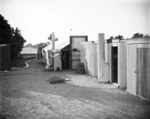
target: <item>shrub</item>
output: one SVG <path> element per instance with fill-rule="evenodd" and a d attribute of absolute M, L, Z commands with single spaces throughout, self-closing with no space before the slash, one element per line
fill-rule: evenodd
<path fill-rule="evenodd" d="M 48 79 L 48 82 L 51 84 L 62 83 L 66 82 L 64 81 L 66 80 L 58 76 L 52 76 L 52 77 Z"/>
<path fill-rule="evenodd" d="M 81 74 L 85 74 L 85 68 L 83 63 L 79 63 L 77 69 L 77 73 Z"/>

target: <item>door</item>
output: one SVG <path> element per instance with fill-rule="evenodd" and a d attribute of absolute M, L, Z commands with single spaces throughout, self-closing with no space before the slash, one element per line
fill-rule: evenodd
<path fill-rule="evenodd" d="M 137 94 L 143 97 L 150 99 L 150 48 L 138 48 L 137 51 Z"/>
<path fill-rule="evenodd" d="M 62 70 L 68 70 L 69 68 L 69 50 L 66 50 L 62 51 Z"/>

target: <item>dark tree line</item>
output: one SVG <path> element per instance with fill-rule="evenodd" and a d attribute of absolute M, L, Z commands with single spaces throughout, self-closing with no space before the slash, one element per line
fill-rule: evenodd
<path fill-rule="evenodd" d="M 136 33 L 134 34 L 133 34 L 132 38 L 150 38 L 150 36 L 146 34 L 147 35 L 145 35 L 141 33 Z M 112 36 L 108 39 L 106 40 L 110 41 L 114 39 L 122 40 L 126 39 L 121 35 L 119 35 L 114 37 Z"/>
<path fill-rule="evenodd" d="M 10 44 L 11 56 L 11 60 L 17 59 L 21 50 L 22 50 L 23 46 L 26 41 L 25 40 L 21 34 L 21 32 L 17 27 L 16 29 L 12 28 L 6 19 L 0 14 L 0 44 Z"/>

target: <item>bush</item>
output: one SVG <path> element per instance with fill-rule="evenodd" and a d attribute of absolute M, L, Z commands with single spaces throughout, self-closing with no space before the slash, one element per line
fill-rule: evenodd
<path fill-rule="evenodd" d="M 48 81 L 50 84 L 63 83 L 65 82 L 65 79 L 62 78 L 57 76 L 52 76 L 52 77 L 48 79 Z"/>
<path fill-rule="evenodd" d="M 83 63 L 79 63 L 77 69 L 77 73 L 81 74 L 85 74 L 85 68 Z"/>

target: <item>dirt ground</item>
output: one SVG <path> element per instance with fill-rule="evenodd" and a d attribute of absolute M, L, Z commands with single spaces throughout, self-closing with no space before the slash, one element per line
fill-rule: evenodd
<path fill-rule="evenodd" d="M 12 70 L 11 72 L 1 73 L 0 78 L 0 87 L 1 91 L 0 96 L 0 119 L 150 119 L 150 102 L 142 99 L 136 96 L 134 96 L 125 91 L 118 89 L 116 85 L 110 84 L 106 84 L 98 83 L 96 78 L 86 75 L 80 75 L 73 71 L 64 71 L 52 72 L 44 71 L 43 63 L 35 60 L 32 62 L 30 62 L 30 67 L 25 69 L 19 70 Z M 67 78 L 71 80 L 64 83 L 56 84 L 49 84 L 48 79 L 53 76 L 58 76 L 62 78 Z"/>

